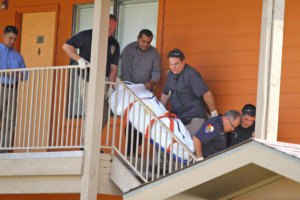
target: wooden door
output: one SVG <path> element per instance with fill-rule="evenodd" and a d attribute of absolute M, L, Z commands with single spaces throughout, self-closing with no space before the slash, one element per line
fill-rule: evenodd
<path fill-rule="evenodd" d="M 37 71 L 30 71 L 28 74 L 28 81 L 20 83 L 19 96 L 16 133 L 17 143 L 20 147 L 25 146 L 47 146 L 49 142 L 49 132 L 51 123 L 50 119 L 52 114 L 50 111 L 51 107 L 51 85 L 54 78 L 52 71 L 42 70 Z M 20 48 L 20 53 L 23 55 L 25 62 L 27 68 L 48 67 L 52 66 L 53 62 L 55 33 L 56 13 L 55 10 L 50 12 L 23 13 L 22 18 L 21 43 Z"/>

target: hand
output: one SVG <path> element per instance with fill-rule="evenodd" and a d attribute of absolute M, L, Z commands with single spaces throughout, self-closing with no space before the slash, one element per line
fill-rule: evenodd
<path fill-rule="evenodd" d="M 211 117 L 219 116 L 218 115 L 218 114 L 217 110 L 215 110 L 211 112 Z"/>
<path fill-rule="evenodd" d="M 147 90 L 151 90 L 154 84 L 154 81 L 152 80 L 150 81 L 146 83 L 145 82 L 145 87 Z"/>
<path fill-rule="evenodd" d="M 106 92 L 105 95 L 105 100 L 109 98 L 113 91 L 114 91 L 112 87 L 109 87 Z"/>
<path fill-rule="evenodd" d="M 90 63 L 89 62 L 82 58 L 81 58 L 77 61 L 78 63 L 79 66 L 81 66 L 79 67 L 83 69 L 87 67 L 86 66 Z"/>
<path fill-rule="evenodd" d="M 196 162 L 198 162 L 204 160 L 204 158 L 202 157 L 198 158 L 197 158 Z"/>

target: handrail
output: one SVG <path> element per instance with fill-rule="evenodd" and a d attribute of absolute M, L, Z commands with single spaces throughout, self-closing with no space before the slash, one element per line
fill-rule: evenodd
<path fill-rule="evenodd" d="M 5 100 L 0 102 L 0 107 L 2 111 L 1 116 L 0 151 L 25 150 L 28 152 L 31 150 L 46 149 L 78 149 L 83 147 L 83 143 L 77 138 L 82 135 L 78 125 L 81 120 L 79 114 L 80 96 L 77 87 L 83 80 L 77 79 L 77 69 L 80 69 L 78 65 L 72 65 L 68 66 L 60 66 L 33 68 L 11 69 L 0 70 L 0 78 L 2 85 L 0 85 L 0 94 Z M 69 129 L 72 124 L 74 128 Z"/>
<path fill-rule="evenodd" d="M 112 154 L 117 154 L 130 169 L 145 182 L 156 179 L 163 175 L 177 170 L 195 162 L 196 158 L 194 154 L 161 120 L 127 85 L 118 78 L 115 85 L 116 91 L 119 91 L 120 84 L 124 89 L 123 93 L 116 92 L 116 96 L 115 100 L 113 114 L 117 112 L 117 103 L 118 95 L 124 96 L 121 105 L 123 111 L 130 106 L 129 98 L 132 98 L 136 105 L 132 107 L 132 111 L 131 114 L 135 115 L 135 109 L 137 106 L 138 123 L 138 127 L 134 127 L 139 131 L 145 132 L 146 129 L 145 124 L 140 124 L 145 121 L 146 112 L 149 119 L 154 120 L 154 124 L 152 126 L 154 130 L 154 134 L 161 134 L 165 130 L 165 145 L 158 141 L 155 141 L 156 135 L 152 143 L 158 142 L 159 144 L 158 148 L 153 147 L 156 145 L 150 145 L 150 140 L 149 138 L 145 144 L 145 136 L 142 136 L 142 143 L 139 151 L 133 154 L 132 151 L 133 147 L 131 145 L 130 155 L 127 155 L 128 144 L 130 141 L 128 141 L 129 134 L 133 135 L 135 133 L 133 129 L 129 129 L 129 111 L 125 115 L 124 111 L 119 117 L 120 121 L 120 131 L 117 133 L 115 124 L 117 118 L 116 114 L 114 114 L 114 122 L 112 140 L 111 144 L 112 148 Z M 167 146 L 167 137 L 171 137 L 171 140 L 177 142 L 175 144 L 171 141 L 170 147 L 170 152 L 167 152 L 166 147 L 164 151 L 162 151 L 160 146 Z M 188 156 L 186 162 L 182 159 L 185 152 L 187 152 Z M 125 93 L 128 93 L 128 103 L 124 99 Z M 178 146 L 177 152 L 173 152 L 174 145 Z M 140 110 L 144 110 L 144 116 L 140 116 Z M 179 155 L 179 146 L 183 149 L 181 155 Z M 102 145 L 102 148 L 106 148 L 109 146 Z M 105 82 L 111 86 L 112 88 L 112 83 Z M 125 133 L 125 139 L 123 137 L 123 130 Z M 108 121 L 108 129 L 109 127 L 110 119 Z M 109 134 L 110 131 L 107 130 L 106 134 Z M 126 143 L 122 145 L 122 140 Z M 173 154 L 178 155 L 173 158 Z M 157 167 L 155 171 L 155 164 L 157 164 Z M 125 130 L 121 127 L 126 126 Z M 135 119 L 134 115 L 131 119 Z M 132 137 L 131 138 L 131 143 L 133 142 Z M 110 97 L 110 104 L 112 101 Z M 111 91 L 109 96 L 111 97 Z M 158 126 L 159 130 L 156 130 Z"/>
<path fill-rule="evenodd" d="M 82 74 L 86 69 L 82 69 L 77 65 L 71 65 L 69 66 L 62 66 L 35 68 L 14 69 L 0 70 L 0 80 L 4 83 L 0 87 L 0 95 L 2 95 L 11 103 L 0 102 L 0 106 L 3 110 L 1 118 L 0 147 L 0 151 L 23 151 L 27 152 L 39 150 L 45 151 L 52 149 L 58 150 L 67 149 L 78 150 L 84 147 L 83 139 L 84 135 L 82 126 L 80 124 L 84 119 L 84 104 L 86 97 L 79 94 L 81 93 L 85 94 L 86 86 L 85 88 L 86 81 Z M 194 154 L 150 108 L 125 84 L 118 77 L 116 82 L 106 82 L 110 105 L 115 104 L 114 108 L 108 108 L 108 119 L 106 131 L 102 133 L 102 137 L 107 137 L 102 142 L 101 147 L 104 151 L 119 156 L 128 167 L 144 182 L 150 181 L 182 168 L 195 162 L 196 158 Z M 121 106 L 123 111 L 130 105 L 130 97 L 135 101 L 131 112 L 130 108 L 124 117 L 124 113 L 120 116 L 116 115 L 117 105 L 116 101 L 112 102 L 112 92 L 114 88 L 118 92 L 120 87 L 124 89 L 122 94 L 116 93 L 116 100 L 123 95 L 128 94 L 128 101 L 123 101 Z M 143 134 L 141 138 L 137 137 L 137 143 L 141 141 L 141 146 L 136 145 L 137 151 L 133 154 L 133 137 L 128 141 L 129 136 L 135 133 L 134 129 L 129 127 L 131 123 L 129 117 L 133 119 L 137 118 L 137 132 L 141 132 L 145 133 L 149 131 L 148 138 Z M 23 74 L 23 80 L 19 80 L 18 84 L 14 84 L 21 74 Z M 80 84 L 83 84 L 83 89 L 79 88 Z M 127 156 L 127 147 L 130 150 Z M 126 125 L 126 129 L 122 128 Z M 10 82 L 10 79 L 15 81 Z"/>
<path fill-rule="evenodd" d="M 190 151 L 177 136 L 162 122 L 154 113 L 149 107 L 145 105 L 145 104 L 141 99 L 137 97 L 135 93 L 130 90 L 127 85 L 122 82 L 121 79 L 117 78 L 117 83 L 122 84 L 122 86 L 126 88 L 130 94 L 136 98 L 138 99 L 136 101 L 143 105 L 143 108 L 147 110 L 148 113 L 151 113 L 151 116 L 156 119 L 161 126 L 168 130 L 172 136 L 174 139 L 175 137 L 176 142 L 180 143 L 191 155 L 193 158 L 197 158 L 196 157 L 193 152 Z"/>

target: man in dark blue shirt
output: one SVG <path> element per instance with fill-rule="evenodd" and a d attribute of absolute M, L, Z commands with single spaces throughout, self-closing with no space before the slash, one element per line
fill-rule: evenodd
<path fill-rule="evenodd" d="M 235 131 L 227 133 L 227 147 L 228 147 L 241 143 L 241 142 L 253 137 L 254 137 L 255 131 L 255 120 L 256 108 L 254 105 L 250 104 L 246 104 L 243 108 L 242 110 L 241 123 L 235 130 Z"/>
<path fill-rule="evenodd" d="M 241 119 L 240 112 L 233 110 L 228 110 L 223 116 L 219 115 L 211 118 L 206 121 L 198 131 L 193 138 L 194 146 L 196 155 L 199 161 L 203 159 L 218 152 L 226 149 L 226 133 L 232 131 L 239 126 Z"/>

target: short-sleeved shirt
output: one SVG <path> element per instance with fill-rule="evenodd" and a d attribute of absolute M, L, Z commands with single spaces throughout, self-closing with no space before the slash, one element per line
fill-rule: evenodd
<path fill-rule="evenodd" d="M 219 116 L 213 117 L 211 118 L 206 121 L 195 135 L 201 142 L 202 144 L 202 154 L 204 158 L 205 158 L 218 152 L 226 149 L 226 135 L 224 132 L 223 123 L 221 115 L 217 115 Z"/>
<path fill-rule="evenodd" d="M 6 47 L 3 43 L 0 43 L 0 69 L 11 69 L 26 68 L 24 60 L 22 55 L 18 52 L 11 48 Z M 13 84 L 18 80 L 14 80 L 14 77 L 4 77 L 3 75 L 2 82 L 3 83 L 9 84 Z M 28 73 L 26 73 L 26 75 L 25 79 L 27 80 Z"/>
<path fill-rule="evenodd" d="M 127 81 L 138 84 L 143 83 L 144 84 L 152 80 L 156 83 L 160 80 L 161 72 L 160 60 L 160 56 L 158 51 L 155 47 L 151 46 L 145 51 L 140 50 L 137 42 L 132 42 L 125 47 L 122 53 L 121 58 L 122 58 L 121 65 L 121 73 L 120 77 L 123 81 Z"/>
<path fill-rule="evenodd" d="M 88 30 L 87 30 L 80 32 L 67 41 L 66 43 L 74 47 L 75 48 L 79 49 L 79 55 L 83 58 L 89 62 L 90 62 L 91 56 L 92 35 L 92 29 Z M 108 38 L 107 63 L 106 66 L 106 77 L 108 77 L 110 73 L 111 68 L 111 64 L 118 65 L 118 61 L 120 56 L 120 49 L 118 41 L 113 37 L 112 36 Z M 87 72 L 87 81 L 89 81 L 89 74 L 90 70 L 88 67 Z M 86 77 L 84 73 L 82 73 L 82 77 Z"/>
<path fill-rule="evenodd" d="M 253 123 L 250 127 L 246 128 L 244 128 L 240 125 L 236 128 L 234 132 L 231 132 L 227 133 L 227 147 L 229 147 L 240 143 L 252 137 L 253 132 L 255 132 L 255 123 Z"/>
<path fill-rule="evenodd" d="M 206 84 L 203 80 L 201 74 L 196 70 L 187 64 L 185 64 L 184 68 L 180 74 L 176 75 L 171 71 L 169 71 L 164 89 L 163 90 L 163 94 L 167 95 L 171 94 L 170 97 L 171 109 L 172 113 L 174 113 L 180 118 L 207 118 L 206 112 L 207 108 L 206 104 L 203 98 L 203 94 L 209 91 L 209 89 Z"/>

